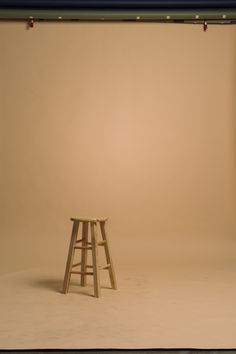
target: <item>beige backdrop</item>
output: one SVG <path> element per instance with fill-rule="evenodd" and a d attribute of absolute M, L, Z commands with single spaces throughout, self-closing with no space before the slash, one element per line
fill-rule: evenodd
<path fill-rule="evenodd" d="M 227 26 L 211 26 L 206 34 L 200 26 L 147 24 L 105 24 L 67 23 L 56 24 L 40 23 L 28 31 L 23 23 L 0 23 L 1 155 L 0 217 L 1 222 L 0 267 L 2 273 L 46 265 L 61 265 L 65 263 L 71 229 L 70 216 L 109 216 L 109 234 L 116 267 L 144 262 L 172 264 L 179 262 L 232 261 L 236 255 L 236 200 L 235 157 L 236 139 L 235 103 L 236 77 L 236 28 Z"/>

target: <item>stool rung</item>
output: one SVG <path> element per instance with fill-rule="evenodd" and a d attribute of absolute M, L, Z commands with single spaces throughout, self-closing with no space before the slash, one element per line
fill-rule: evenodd
<path fill-rule="evenodd" d="M 78 262 L 80 263 L 73 264 L 72 267 L 74 267 L 78 266 L 82 264 L 82 262 Z"/>
<path fill-rule="evenodd" d="M 100 271 L 101 270 L 109 269 L 111 266 L 111 264 L 107 264 L 107 265 L 99 267 Z"/>
<path fill-rule="evenodd" d="M 73 247 L 76 249 L 84 249 L 91 250 L 92 248 L 93 247 L 80 246 L 81 247 L 78 246 Z"/>
<path fill-rule="evenodd" d="M 70 271 L 71 274 L 82 274 L 89 275 L 93 275 L 93 272 L 86 272 L 74 271 Z"/>
<path fill-rule="evenodd" d="M 100 242 L 98 242 L 99 247 L 100 246 L 106 244 L 106 240 Z"/>
<path fill-rule="evenodd" d="M 84 239 L 80 239 L 76 241 L 76 243 L 80 243 L 80 242 L 84 241 Z M 86 242 L 86 244 L 91 244 L 89 245 L 93 244 L 90 242 Z"/>
<path fill-rule="evenodd" d="M 101 270 L 105 269 L 109 269 L 111 266 L 112 265 L 108 264 L 104 266 L 100 266 L 99 269 Z M 87 268 L 93 268 L 93 265 L 86 265 Z"/>

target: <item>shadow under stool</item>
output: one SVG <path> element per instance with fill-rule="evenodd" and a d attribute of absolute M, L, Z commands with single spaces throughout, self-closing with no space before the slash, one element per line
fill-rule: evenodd
<path fill-rule="evenodd" d="M 94 297 L 101 297 L 100 274 L 100 270 L 108 270 L 110 278 L 111 286 L 113 289 L 117 289 L 117 285 L 115 276 L 114 269 L 109 247 L 105 226 L 108 218 L 70 218 L 73 224 L 71 237 L 67 260 L 63 285 L 63 293 L 66 294 L 69 289 L 71 274 L 77 274 L 81 275 L 81 286 L 86 286 L 87 282 L 87 275 L 93 275 L 94 291 Z M 105 266 L 101 266 L 99 262 L 98 250 L 98 246 L 104 246 L 106 260 L 107 264 Z M 81 262 L 73 264 L 76 249 L 81 250 Z M 88 251 L 89 249 L 92 253 L 92 265 L 87 265 Z M 100 233 L 102 237 L 102 241 L 98 241 L 98 224 L 100 227 Z M 80 225 L 81 225 L 82 237 L 78 239 Z M 92 267 L 92 272 L 86 270 Z M 89 242 L 89 228 L 91 239 Z M 80 267 L 80 271 L 76 270 L 76 267 Z"/>

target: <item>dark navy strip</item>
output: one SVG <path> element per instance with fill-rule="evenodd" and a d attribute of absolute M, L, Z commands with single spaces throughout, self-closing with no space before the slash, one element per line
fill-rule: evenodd
<path fill-rule="evenodd" d="M 236 8 L 236 0 L 167 0 L 0 0 L 0 8 L 12 9 L 15 8 L 48 9 L 115 9 L 119 10 L 126 9 L 144 9 L 148 10 L 155 9 L 212 9 L 223 8 L 232 9 Z"/>

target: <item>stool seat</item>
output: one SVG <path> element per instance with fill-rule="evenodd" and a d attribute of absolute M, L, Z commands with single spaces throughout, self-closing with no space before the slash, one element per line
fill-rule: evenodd
<path fill-rule="evenodd" d="M 86 284 L 87 275 L 93 275 L 94 291 L 95 297 L 100 297 L 101 292 L 100 281 L 100 270 L 108 270 L 110 278 L 111 286 L 113 289 L 117 289 L 116 281 L 113 264 L 110 252 L 106 231 L 106 225 L 107 217 L 98 218 L 82 217 L 78 218 L 70 218 L 73 224 L 71 237 L 63 285 L 63 293 L 65 294 L 68 292 L 71 274 L 81 275 L 81 286 L 85 286 Z M 105 251 L 106 263 L 105 265 L 100 265 L 99 258 L 98 246 L 103 246 Z M 75 251 L 81 250 L 81 261 L 73 264 Z M 91 251 L 92 261 L 92 265 L 88 264 L 88 251 Z M 98 226 L 100 226 L 100 233 L 102 237 L 102 241 L 98 241 Z M 82 225 L 81 230 L 81 238 L 78 238 L 80 225 Z M 87 270 L 92 267 L 92 272 Z M 77 267 L 81 267 L 78 270 Z M 89 235 L 91 239 L 89 240 Z"/>
<path fill-rule="evenodd" d="M 73 218 L 69 219 L 72 221 L 87 222 L 104 222 L 108 220 L 108 217 L 96 218 L 90 218 L 84 217 L 86 218 L 82 217 L 84 218 Z"/>

